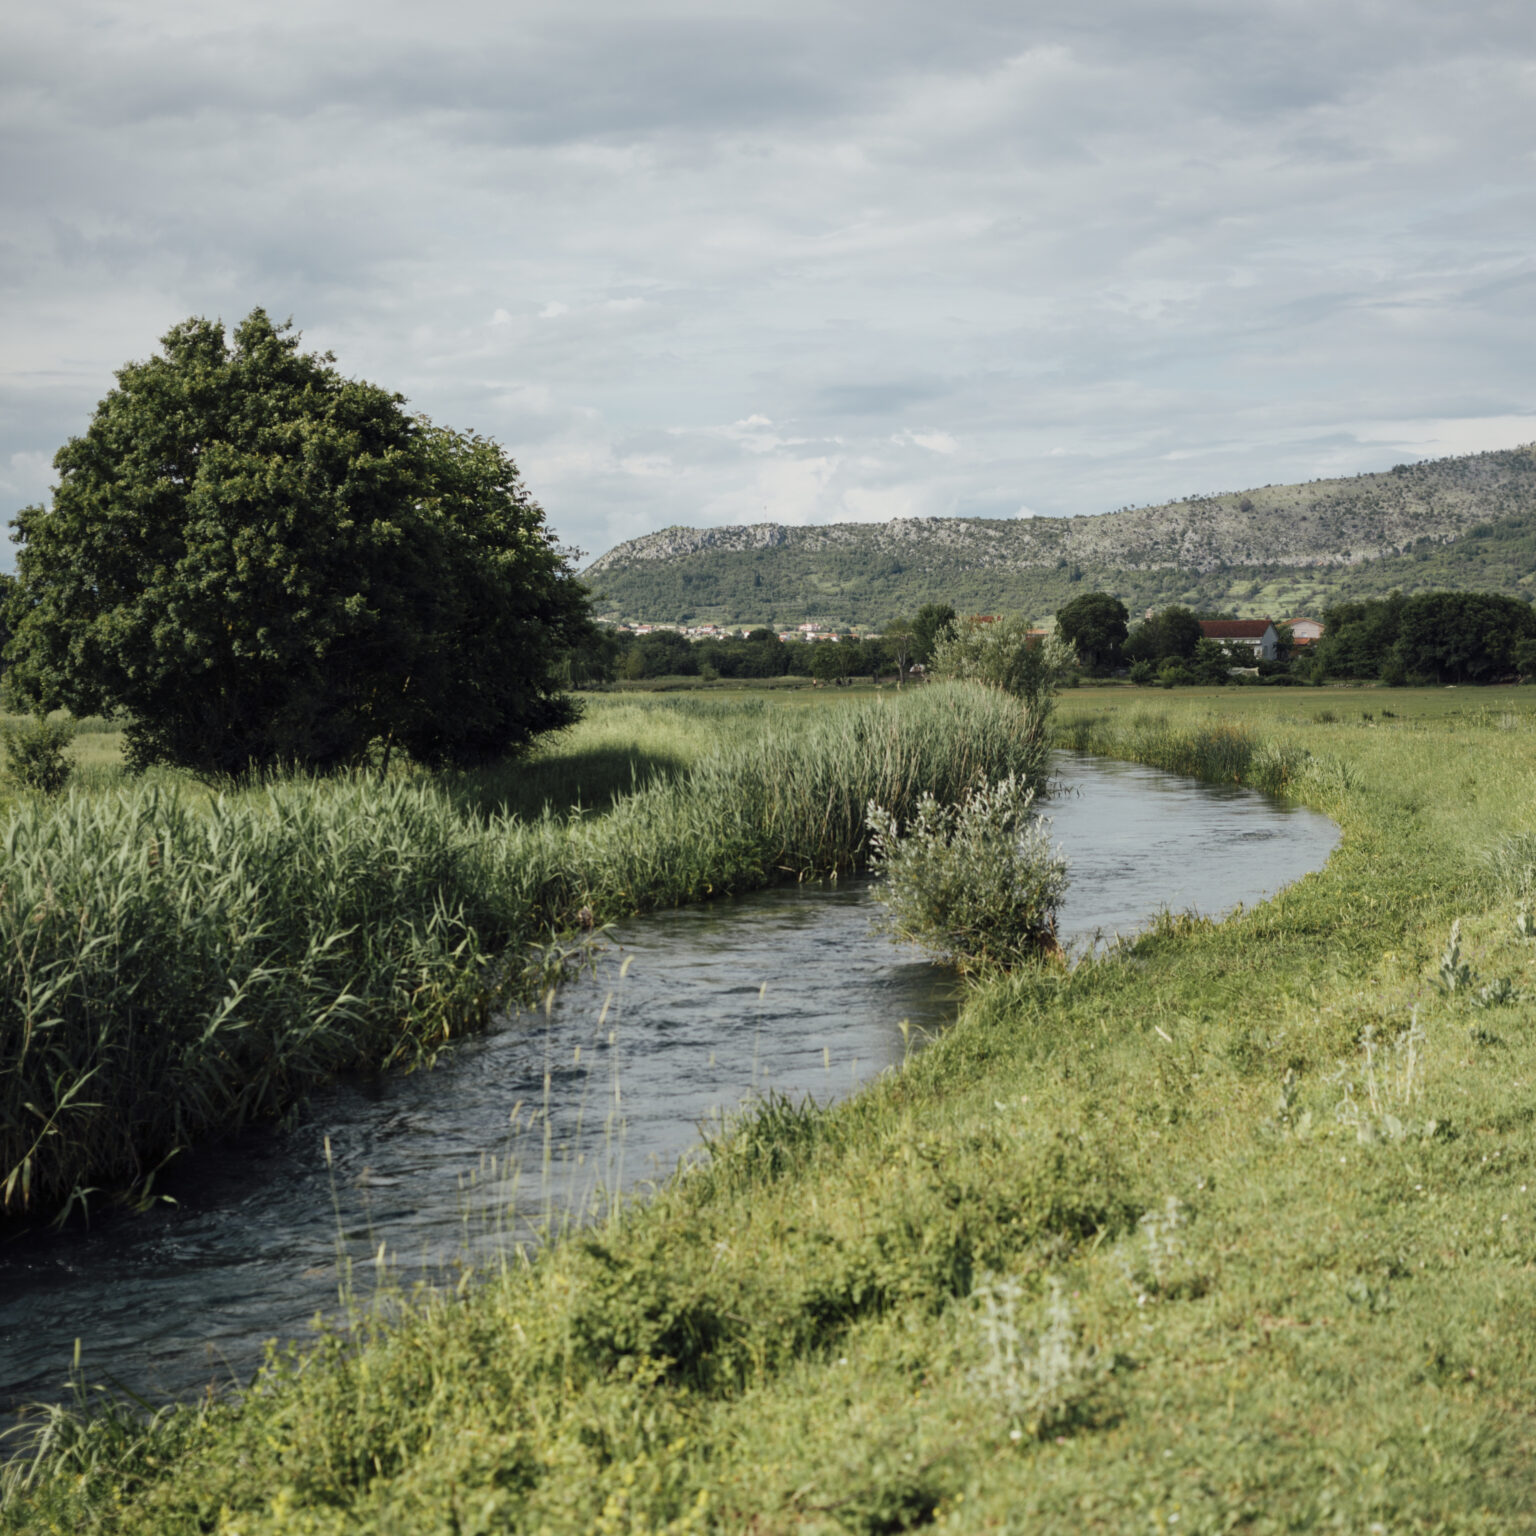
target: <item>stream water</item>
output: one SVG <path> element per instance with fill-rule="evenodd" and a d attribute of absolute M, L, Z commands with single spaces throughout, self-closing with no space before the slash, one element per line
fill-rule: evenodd
<path fill-rule="evenodd" d="M 112 1213 L 85 1230 L 22 1237 L 0 1248 L 0 1417 L 27 1401 L 59 1397 L 79 1337 L 88 1380 L 114 1379 L 153 1399 L 249 1377 L 268 1338 L 303 1338 L 314 1314 L 336 1310 L 341 1266 L 350 1258 L 361 1293 L 381 1243 L 397 1276 L 443 1276 L 465 1260 L 530 1235 L 538 1219 L 587 1210 L 603 1193 L 665 1176 L 708 1128 L 757 1092 L 835 1098 L 888 1067 L 954 1016 L 959 992 L 952 976 L 871 931 L 878 908 L 865 881 L 791 888 L 629 920 L 589 973 L 563 987 L 550 1010 L 516 1016 L 450 1052 L 434 1070 L 318 1094 L 295 1129 L 254 1133 L 189 1154 L 163 1189 L 175 1199 L 139 1216 Z M 1070 863 L 1071 886 L 1060 920 L 1064 943 L 1134 931 L 1163 906 L 1215 915 L 1266 896 L 1324 863 L 1339 835 L 1328 819 L 1249 790 L 1201 784 L 1138 766 L 1062 755 L 1055 768 L 1066 789 L 1046 807 Z"/>

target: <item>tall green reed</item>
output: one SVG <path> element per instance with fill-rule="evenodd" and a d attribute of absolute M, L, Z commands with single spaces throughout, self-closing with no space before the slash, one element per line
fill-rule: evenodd
<path fill-rule="evenodd" d="M 1287 742 L 1261 739 L 1244 724 L 1218 720 L 1197 723 L 1173 722 L 1166 715 L 1139 712 L 1126 721 L 1095 716 L 1068 717 L 1059 721 L 1055 731 L 1056 744 L 1071 750 L 1130 759 L 1171 772 L 1218 783 L 1242 783 L 1274 793 L 1282 793 L 1307 773 L 1315 758 L 1305 749 Z"/>
<path fill-rule="evenodd" d="M 166 1159 L 200 1137 L 280 1114 L 337 1071 L 420 1062 L 458 1031 L 479 1027 L 519 969 L 491 958 L 581 925 L 795 878 L 855 871 L 869 860 L 864 808 L 872 798 L 905 819 L 926 790 L 949 802 L 978 779 L 1010 773 L 1042 784 L 1047 754 L 1043 719 L 996 692 L 960 686 L 765 724 L 699 760 L 686 776 L 651 780 L 601 816 L 467 817 L 436 785 L 418 780 L 295 780 L 198 804 L 152 784 L 19 806 L 0 830 L 0 1216 L 62 1213 L 101 1189 L 145 1191 Z"/>

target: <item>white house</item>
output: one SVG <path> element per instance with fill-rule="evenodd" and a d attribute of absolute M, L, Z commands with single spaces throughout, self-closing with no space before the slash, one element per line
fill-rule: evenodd
<path fill-rule="evenodd" d="M 1310 645 L 1320 639 L 1324 631 L 1324 627 L 1321 622 L 1304 616 L 1299 616 L 1283 621 L 1291 630 L 1295 643 L 1298 648 Z"/>
<path fill-rule="evenodd" d="M 1232 647 L 1247 646 L 1259 660 L 1275 660 L 1278 653 L 1278 635 L 1273 622 L 1267 619 L 1250 620 L 1199 620 L 1203 638 L 1215 640 Z"/>

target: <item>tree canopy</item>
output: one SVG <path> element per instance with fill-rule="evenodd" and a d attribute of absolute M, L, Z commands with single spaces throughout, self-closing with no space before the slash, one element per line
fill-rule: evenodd
<path fill-rule="evenodd" d="M 1123 602 L 1107 592 L 1088 592 L 1076 597 L 1057 611 L 1057 631 L 1065 641 L 1073 647 L 1081 664 L 1091 672 L 1107 671 L 1120 661 L 1123 646 L 1128 634 L 1128 612 Z"/>
<path fill-rule="evenodd" d="M 1157 662 L 1193 659 L 1202 636 L 1199 621 L 1189 609 L 1176 605 L 1171 605 L 1147 619 L 1131 631 L 1123 647 L 1124 656 L 1131 661 Z"/>
<path fill-rule="evenodd" d="M 911 653 L 914 660 L 926 664 L 932 659 L 936 643 L 945 635 L 953 632 L 957 618 L 955 609 L 948 604 L 928 603 L 919 608 L 911 624 Z"/>
<path fill-rule="evenodd" d="M 1328 675 L 1364 679 L 1378 677 L 1391 682 L 1485 683 L 1527 672 L 1536 638 L 1536 614 L 1526 602 L 1502 594 L 1485 592 L 1426 592 L 1407 597 L 1397 592 L 1384 599 L 1338 604 L 1324 612 L 1325 633 L 1317 648 L 1319 664 Z"/>
<path fill-rule="evenodd" d="M 126 710 L 129 759 L 225 773 L 286 762 L 323 770 L 361 760 L 375 744 L 399 745 L 424 762 L 465 765 L 501 754 L 575 715 L 556 683 L 559 656 L 588 631 L 587 600 L 508 455 L 494 442 L 411 418 L 398 395 L 337 373 L 332 355 L 301 353 L 298 333 L 256 309 L 227 338 L 222 323 L 190 318 L 163 337 L 163 354 L 124 366 L 84 433 L 58 451 L 52 507 L 27 507 L 15 518 L 19 578 L 11 601 L 8 688 L 16 703 L 88 713 Z"/>

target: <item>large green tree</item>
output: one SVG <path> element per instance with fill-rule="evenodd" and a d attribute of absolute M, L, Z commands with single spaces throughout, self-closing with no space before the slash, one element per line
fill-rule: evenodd
<path fill-rule="evenodd" d="M 1429 678 L 1440 684 L 1490 683 L 1514 676 L 1519 671 L 1518 646 L 1536 635 L 1536 616 L 1527 602 L 1503 594 L 1478 592 L 1432 592 L 1413 595 L 1402 604 L 1393 655 L 1409 678 Z"/>
<path fill-rule="evenodd" d="M 1128 635 L 1128 613 L 1125 604 L 1111 594 L 1103 592 L 1087 592 L 1071 600 L 1057 612 L 1057 632 L 1074 650 L 1081 665 L 1094 674 L 1107 671 L 1121 661 L 1122 647 Z"/>
<path fill-rule="evenodd" d="M 77 713 L 126 710 L 129 757 L 219 773 L 288 762 L 323 769 L 360 761 L 375 747 L 402 747 L 426 762 L 467 764 L 503 753 L 574 716 L 557 683 L 557 661 L 588 627 L 585 596 L 508 458 L 494 442 L 448 431 L 407 415 L 400 396 L 338 374 L 332 355 L 302 353 L 297 333 L 255 309 L 228 338 L 221 323 L 191 318 L 166 334 L 161 355 L 125 366 L 84 433 L 60 449 L 52 505 L 25 508 L 14 521 L 19 561 L 7 682 L 14 701 L 37 708 L 64 704 Z"/>
<path fill-rule="evenodd" d="M 1155 663 L 1167 661 L 1186 661 L 1193 658 L 1202 636 L 1199 621 L 1188 608 L 1172 605 L 1153 615 L 1130 632 L 1123 646 L 1123 655 L 1132 662 L 1143 661 Z"/>
<path fill-rule="evenodd" d="M 1369 599 L 1339 603 L 1325 610 L 1323 616 L 1324 634 L 1315 648 L 1317 663 L 1329 676 L 1364 679 L 1381 677 L 1393 656 L 1401 625 L 1402 610 L 1406 600 L 1401 592 L 1395 592 L 1383 599 Z"/>

